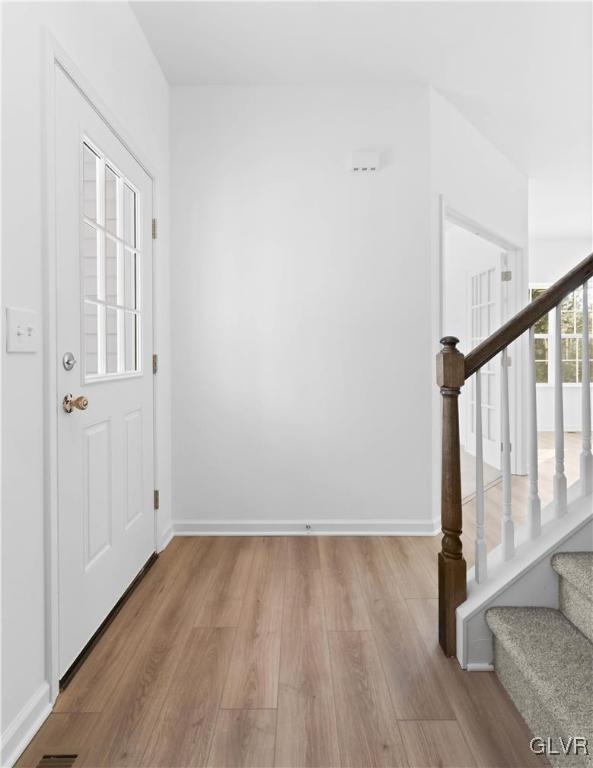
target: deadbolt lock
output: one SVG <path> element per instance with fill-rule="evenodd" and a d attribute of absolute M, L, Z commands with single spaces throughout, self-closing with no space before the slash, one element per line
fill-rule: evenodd
<path fill-rule="evenodd" d="M 63 355 L 62 362 L 63 366 L 66 371 L 71 371 L 76 364 L 76 358 L 72 352 L 67 352 Z"/>
<path fill-rule="evenodd" d="M 88 406 L 88 399 L 82 395 L 74 399 L 71 393 L 64 395 L 63 404 L 63 410 L 67 413 L 71 413 L 75 409 L 82 410 L 86 410 Z"/>

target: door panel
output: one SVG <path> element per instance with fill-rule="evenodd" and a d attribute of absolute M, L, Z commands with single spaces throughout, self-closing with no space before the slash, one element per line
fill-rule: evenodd
<path fill-rule="evenodd" d="M 88 399 L 88 408 L 66 413 L 58 402 L 58 494 L 60 675 L 64 674 L 154 550 L 153 465 L 152 286 L 152 180 L 58 66 L 56 70 L 56 130 L 57 382 L 60 399 L 68 393 Z M 61 361 L 66 351 L 73 354 L 77 363 L 68 371 Z"/>
<path fill-rule="evenodd" d="M 111 547 L 112 533 L 111 519 L 112 515 L 111 490 L 111 449 L 110 422 L 104 421 L 83 429 L 84 441 L 83 477 L 84 490 L 83 505 L 84 567 L 86 571 L 95 563 L 97 559 Z"/>
<path fill-rule="evenodd" d="M 138 409 L 124 416 L 125 430 L 125 457 L 126 509 L 125 522 L 126 528 L 133 524 L 142 513 L 143 463 L 143 446 L 142 425 L 143 417 L 142 410 Z"/>

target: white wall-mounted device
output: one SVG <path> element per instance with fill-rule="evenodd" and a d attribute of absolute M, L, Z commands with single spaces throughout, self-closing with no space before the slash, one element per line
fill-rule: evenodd
<path fill-rule="evenodd" d="M 375 151 L 361 150 L 353 152 L 351 157 L 350 170 L 354 172 L 374 172 L 379 170 L 380 158 L 380 153 Z"/>
<path fill-rule="evenodd" d="M 40 347 L 40 325 L 39 314 L 32 310 L 8 307 L 6 310 L 6 351 L 10 353 L 18 352 L 25 353 L 34 353 L 38 351 Z"/>

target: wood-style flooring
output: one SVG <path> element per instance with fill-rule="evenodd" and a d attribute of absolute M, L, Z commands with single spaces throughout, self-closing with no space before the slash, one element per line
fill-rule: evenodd
<path fill-rule="evenodd" d="M 128 600 L 64 692 L 59 695 L 55 709 L 16 765 L 33 768 L 44 754 L 79 754 L 74 766 L 213 766 L 365 768 L 369 766 L 528 767 L 547 764 L 529 751 L 530 732 L 493 673 L 463 673 L 455 660 L 445 658 L 437 643 L 437 585 L 433 538 L 339 537 L 202 537 L 174 539 Z"/>

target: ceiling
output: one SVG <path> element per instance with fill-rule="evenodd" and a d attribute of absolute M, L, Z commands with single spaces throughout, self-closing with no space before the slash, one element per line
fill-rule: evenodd
<path fill-rule="evenodd" d="M 433 85 L 449 100 L 532 180 L 531 233 L 537 237 L 583 237 L 591 233 L 592 75 L 592 4 L 587 2 L 360 2 L 134 2 L 130 3 L 171 85 L 231 84 L 235 85 L 334 84 L 415 82 Z"/>

